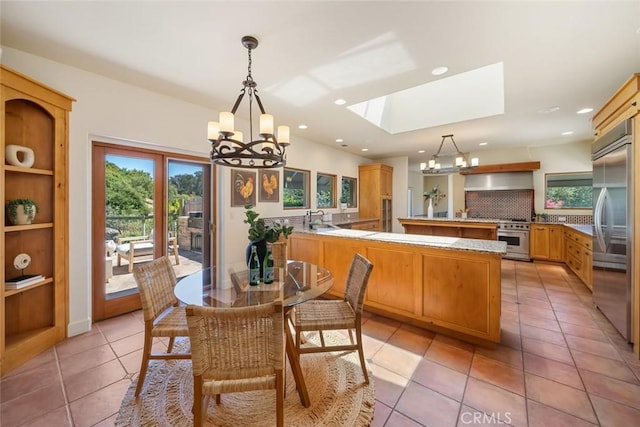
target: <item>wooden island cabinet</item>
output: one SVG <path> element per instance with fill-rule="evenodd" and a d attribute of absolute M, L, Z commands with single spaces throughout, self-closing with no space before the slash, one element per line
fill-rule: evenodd
<path fill-rule="evenodd" d="M 492 220 L 485 221 L 474 219 L 448 219 L 444 218 L 438 219 L 430 219 L 419 217 L 417 218 L 399 218 L 398 220 L 404 228 L 405 233 L 411 234 L 471 238 L 489 240 L 497 240 L 497 222 Z"/>
<path fill-rule="evenodd" d="M 301 231 L 289 236 L 289 258 L 320 264 L 329 269 L 335 277 L 335 283 L 329 294 L 334 297 L 342 297 L 349 266 L 355 253 L 359 253 L 368 258 L 374 265 L 365 298 L 366 310 L 477 344 L 493 346 L 500 341 L 501 287 L 501 255 L 506 249 L 504 242 L 432 236 L 421 236 L 353 230 L 334 230 L 325 232 Z"/>

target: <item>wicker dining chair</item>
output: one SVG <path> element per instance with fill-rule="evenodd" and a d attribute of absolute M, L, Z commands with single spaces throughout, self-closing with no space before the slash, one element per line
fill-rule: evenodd
<path fill-rule="evenodd" d="M 175 273 L 168 256 L 164 256 L 153 260 L 147 264 L 139 266 L 132 271 L 139 290 L 141 301 L 145 326 L 143 356 L 135 396 L 138 396 L 142 388 L 150 360 L 159 359 L 191 359 L 191 353 L 172 353 L 175 337 L 188 337 L 189 333 L 184 306 L 179 306 L 179 302 L 175 296 L 173 290 L 176 283 Z M 152 353 L 153 337 L 168 337 L 169 341 L 166 353 Z"/>
<path fill-rule="evenodd" d="M 368 259 L 359 254 L 355 254 L 351 264 L 347 278 L 345 293 L 342 300 L 311 300 L 298 305 L 293 310 L 291 318 L 296 334 L 296 348 L 299 354 L 325 352 L 358 350 L 360 362 L 366 385 L 370 382 L 364 358 L 361 331 L 361 319 L 363 308 L 363 301 L 369 279 L 373 266 Z M 351 344 L 326 346 L 324 339 L 323 331 L 330 330 L 344 330 L 348 330 Z M 302 346 L 301 334 L 308 331 L 319 331 L 321 346 Z M 356 339 L 354 343 L 352 330 L 356 331 Z"/>
<path fill-rule="evenodd" d="M 206 417 L 207 407 L 210 396 L 215 396 L 217 405 L 221 403 L 220 394 L 227 393 L 276 389 L 276 414 L 277 426 L 282 427 L 284 423 L 284 380 L 283 376 L 284 360 L 284 325 L 282 300 L 277 300 L 271 303 L 246 307 L 230 308 L 203 307 L 191 305 L 187 306 L 186 311 L 192 349 L 192 365 L 194 380 L 194 402 L 193 406 L 194 426 L 201 426 Z"/>

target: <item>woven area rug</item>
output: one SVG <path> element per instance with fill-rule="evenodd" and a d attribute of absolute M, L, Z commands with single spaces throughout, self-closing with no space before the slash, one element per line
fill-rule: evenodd
<path fill-rule="evenodd" d="M 372 376 L 369 372 L 370 384 L 365 386 L 357 352 L 336 352 L 332 353 L 304 354 L 301 358 L 301 364 L 311 401 L 311 407 L 305 409 L 300 402 L 291 371 L 287 369 L 284 417 L 285 426 L 368 426 L 373 418 L 375 395 Z M 136 383 L 135 378 L 123 399 L 115 426 L 192 426 L 193 420 L 191 410 L 193 398 L 193 380 L 190 360 L 160 361 L 153 360 L 150 364 L 140 398 L 136 401 L 134 395 Z M 275 391 L 258 391 L 251 392 L 223 394 L 221 404 L 216 406 L 215 399 L 210 399 L 207 409 L 207 426 L 275 426 Z M 348 341 L 348 338 L 336 332 L 324 333 L 325 340 L 332 343 Z M 306 335 L 310 345 L 319 342 L 317 334 Z M 189 345 L 186 339 L 178 343 L 177 351 L 184 351 Z"/>

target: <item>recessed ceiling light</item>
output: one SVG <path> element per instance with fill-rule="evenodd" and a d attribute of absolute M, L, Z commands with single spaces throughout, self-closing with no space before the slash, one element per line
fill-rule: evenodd
<path fill-rule="evenodd" d="M 361 151 L 366 152 L 370 150 L 367 148 L 362 148 Z"/>
<path fill-rule="evenodd" d="M 441 75 L 447 72 L 448 71 L 448 67 L 444 66 L 440 66 L 435 68 L 432 70 L 432 75 L 436 76 Z"/>
<path fill-rule="evenodd" d="M 487 142 L 483 142 L 478 144 L 481 146 L 485 146 L 489 144 Z"/>
<path fill-rule="evenodd" d="M 344 140 L 340 138 L 339 138 L 335 140 L 337 143 L 342 143 Z"/>
<path fill-rule="evenodd" d="M 571 135 L 575 132 L 571 131 L 566 131 L 564 132 L 563 132 L 560 134 L 564 136 Z"/>
<path fill-rule="evenodd" d="M 425 153 L 425 150 L 419 150 L 418 153 L 423 154 L 421 153 Z"/>
<path fill-rule="evenodd" d="M 593 111 L 593 108 L 586 107 L 588 108 L 583 108 L 577 111 L 576 113 L 579 114 L 585 114 Z"/>
<path fill-rule="evenodd" d="M 298 124 L 298 129 L 307 129 L 308 127 L 308 126 L 304 124 L 300 124 L 299 126 Z"/>
<path fill-rule="evenodd" d="M 342 99 L 337 99 L 333 102 L 337 105 L 342 105 L 346 104 L 346 100 Z"/>
<path fill-rule="evenodd" d="M 548 114 L 556 112 L 560 110 L 560 107 L 558 106 L 553 106 L 546 109 L 540 110 L 539 109 L 538 113 L 543 114 Z"/>

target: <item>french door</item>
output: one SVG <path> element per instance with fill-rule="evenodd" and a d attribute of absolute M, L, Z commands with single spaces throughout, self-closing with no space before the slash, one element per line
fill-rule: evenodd
<path fill-rule="evenodd" d="M 92 152 L 92 262 L 93 320 L 96 321 L 139 309 L 140 301 L 132 272 L 136 267 L 164 255 L 169 255 L 178 278 L 212 265 L 210 260 L 215 259 L 212 244 L 215 240 L 209 231 L 211 222 L 212 176 L 210 163 L 206 159 L 148 150 L 94 142 Z"/>

